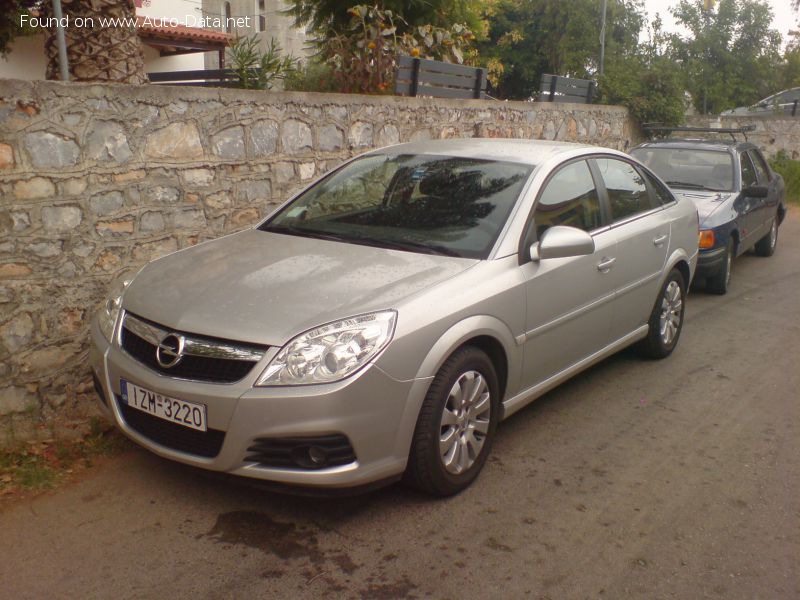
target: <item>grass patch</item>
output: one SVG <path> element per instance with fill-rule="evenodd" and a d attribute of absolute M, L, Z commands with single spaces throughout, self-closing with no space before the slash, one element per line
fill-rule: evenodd
<path fill-rule="evenodd" d="M 796 203 L 800 203 L 800 161 L 791 159 L 782 149 L 774 158 L 769 161 L 772 169 L 776 172 L 782 175 L 786 186 L 786 198 L 788 202 Z"/>
<path fill-rule="evenodd" d="M 90 422 L 89 432 L 85 437 L 71 440 L 51 439 L 20 444 L 12 448 L 0 450 L 0 497 L 12 495 L 18 492 L 40 491 L 53 488 L 79 470 L 91 467 L 97 458 L 116 455 L 128 447 L 129 442 L 115 429 L 100 419 L 95 418 Z"/>

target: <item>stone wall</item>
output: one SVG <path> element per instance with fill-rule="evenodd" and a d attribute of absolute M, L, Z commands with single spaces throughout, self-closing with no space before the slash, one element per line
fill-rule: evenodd
<path fill-rule="evenodd" d="M 455 137 L 512 137 L 573 140 L 626 148 L 634 130 L 625 109 L 617 107 L 258 92 L 181 87 L 117 86 L 0 80 L 0 443 L 32 435 L 35 429 L 82 422 L 94 405 L 86 366 L 88 323 L 113 279 L 159 256 L 254 224 L 293 191 L 351 155 L 400 141 Z"/>
<path fill-rule="evenodd" d="M 748 139 L 760 147 L 768 158 L 772 158 L 781 151 L 785 152 L 789 157 L 796 160 L 800 159 L 800 117 L 781 116 L 751 117 L 739 117 L 731 116 L 721 117 L 693 116 L 688 119 L 687 124 L 691 126 L 733 128 L 754 125 L 756 130 L 747 134 Z"/>

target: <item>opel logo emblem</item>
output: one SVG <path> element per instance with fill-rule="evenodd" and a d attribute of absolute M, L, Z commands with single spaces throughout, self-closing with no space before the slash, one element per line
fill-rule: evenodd
<path fill-rule="evenodd" d="M 164 368 L 170 368 L 175 366 L 180 362 L 183 357 L 184 344 L 185 342 L 184 337 L 178 334 L 170 333 L 161 340 L 156 349 L 156 359 L 159 365 Z"/>

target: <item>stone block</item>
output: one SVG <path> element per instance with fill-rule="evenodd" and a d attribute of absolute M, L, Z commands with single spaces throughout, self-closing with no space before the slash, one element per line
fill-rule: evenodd
<path fill-rule="evenodd" d="M 113 121 L 102 121 L 94 124 L 86 139 L 86 157 L 91 160 L 96 160 L 100 162 L 114 162 L 122 164 L 130 160 L 133 156 L 127 137 L 121 124 Z"/>
<path fill-rule="evenodd" d="M 63 247 L 63 241 L 56 241 L 40 240 L 27 245 L 27 249 L 36 256 L 42 258 L 49 258 L 57 256 L 61 254 Z"/>
<path fill-rule="evenodd" d="M 75 141 L 46 131 L 38 131 L 26 134 L 23 138 L 23 145 L 32 165 L 37 168 L 63 168 L 77 164 L 80 153 L 80 149 Z"/>
<path fill-rule="evenodd" d="M 26 265 L 19 263 L 5 263 L 0 265 L 0 279 L 14 279 L 30 275 L 32 272 L 31 268 Z"/>
<path fill-rule="evenodd" d="M 14 155 L 12 146 L 4 143 L 0 143 L 0 169 L 12 169 L 15 165 Z"/>
<path fill-rule="evenodd" d="M 134 218 L 127 218 L 110 221 L 106 221 L 98 222 L 95 227 L 97 233 L 104 237 L 123 237 L 132 234 L 134 230 Z"/>
<path fill-rule="evenodd" d="M 344 134 L 340 128 L 333 124 L 328 124 L 319 128 L 318 131 L 319 149 L 324 152 L 336 151 L 342 149 L 344 146 Z"/>
<path fill-rule="evenodd" d="M 151 158 L 162 159 L 182 159 L 201 158 L 204 152 L 197 127 L 193 122 L 176 122 L 155 131 L 148 136 L 145 145 L 145 155 Z"/>
<path fill-rule="evenodd" d="M 173 216 L 173 220 L 175 228 L 192 228 L 205 227 L 206 223 L 203 211 L 198 209 L 189 209 L 176 212 Z"/>
<path fill-rule="evenodd" d="M 172 237 L 162 239 L 137 245 L 133 251 L 133 258 L 138 262 L 150 261 L 176 251 L 178 248 L 176 239 Z"/>
<path fill-rule="evenodd" d="M 15 353 L 25 348 L 32 342 L 35 328 L 34 323 L 29 313 L 21 313 L 4 324 L 0 328 L 0 341 L 8 352 Z"/>
<path fill-rule="evenodd" d="M 45 229 L 53 231 L 70 231 L 79 225 L 82 220 L 82 212 L 79 206 L 69 205 L 67 206 L 46 206 L 42 208 L 42 219 Z"/>
<path fill-rule="evenodd" d="M 360 148 L 371 147 L 373 144 L 373 128 L 372 124 L 365 122 L 355 122 L 350 128 L 348 135 L 348 141 L 351 148 Z"/>
<path fill-rule="evenodd" d="M 272 121 L 260 121 L 252 126 L 250 133 L 254 156 L 261 157 L 272 154 L 277 150 L 278 130 L 278 126 L 276 122 Z"/>
<path fill-rule="evenodd" d="M 118 191 L 114 191 L 103 194 L 99 194 L 91 198 L 89 202 L 90 211 L 94 214 L 104 216 L 119 210 L 124 205 L 124 198 L 122 193 Z"/>
<path fill-rule="evenodd" d="M 283 123 L 283 129 L 281 138 L 282 148 L 285 153 L 298 153 L 310 150 L 312 146 L 312 133 L 310 128 L 306 123 L 294 119 L 290 119 Z"/>
<path fill-rule="evenodd" d="M 142 232 L 153 232 L 162 231 L 165 227 L 165 221 L 162 213 L 158 211 L 149 211 L 142 214 L 140 218 L 140 223 L 139 230 Z"/>
<path fill-rule="evenodd" d="M 24 412 L 37 405 L 37 401 L 36 397 L 30 394 L 24 387 L 12 386 L 7 386 L 0 389 L 0 416 L 5 416 L 11 414 Z"/>
<path fill-rule="evenodd" d="M 50 197 L 55 194 L 55 186 L 50 180 L 42 177 L 34 177 L 30 179 L 17 181 L 14 185 L 14 194 L 16 198 L 24 200 Z"/>
<path fill-rule="evenodd" d="M 208 186 L 214 180 L 214 171 L 210 169 L 200 168 L 194 169 L 187 169 L 182 172 L 181 175 L 184 182 L 187 186 L 200 187 Z"/>
<path fill-rule="evenodd" d="M 376 146 L 381 147 L 396 144 L 400 142 L 400 134 L 398 128 L 392 124 L 387 124 L 380 129 L 376 137 Z"/>
<path fill-rule="evenodd" d="M 231 160 L 236 159 L 241 159 L 245 157 L 245 150 L 244 131 L 241 126 L 234 126 L 226 129 L 212 136 L 211 141 L 213 153 L 223 159 Z"/>

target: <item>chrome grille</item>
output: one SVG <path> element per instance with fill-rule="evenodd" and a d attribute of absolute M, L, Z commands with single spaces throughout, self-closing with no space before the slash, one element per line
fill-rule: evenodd
<path fill-rule="evenodd" d="M 268 347 L 240 343 L 173 330 L 127 312 L 123 318 L 120 340 L 121 346 L 124 352 L 147 367 L 164 375 L 175 378 L 216 383 L 232 383 L 243 379 L 264 355 Z M 160 365 L 157 359 L 156 352 L 160 343 L 171 334 L 183 337 L 182 357 L 178 363 L 168 367 Z"/>

